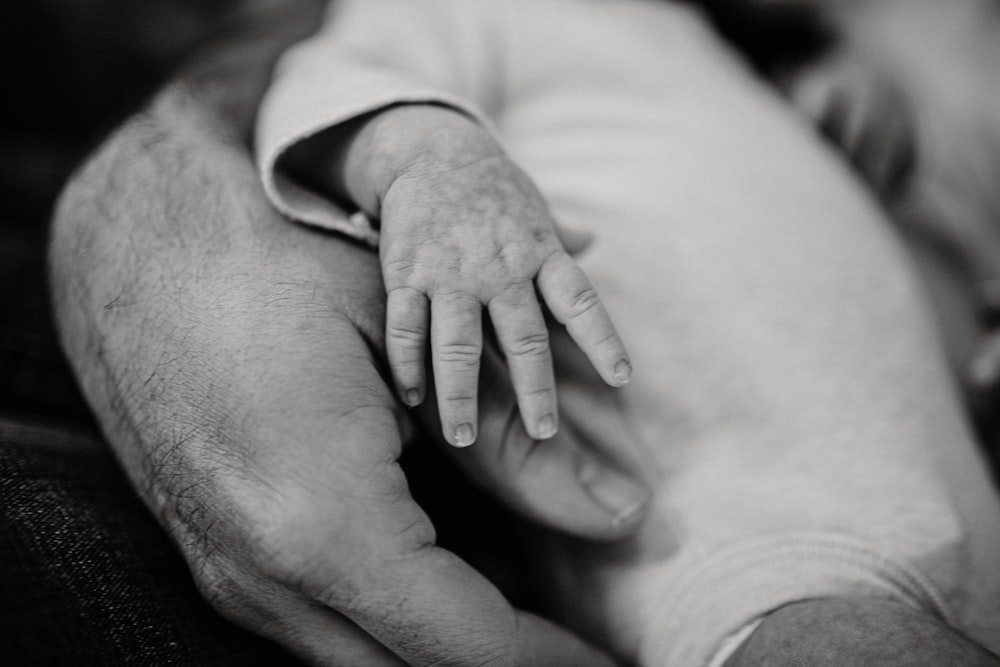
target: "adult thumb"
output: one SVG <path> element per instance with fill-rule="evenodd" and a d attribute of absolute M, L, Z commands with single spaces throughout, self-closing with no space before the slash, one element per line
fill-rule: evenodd
<path fill-rule="evenodd" d="M 607 410 L 600 420 L 610 428 L 600 430 L 617 434 L 614 442 L 598 442 L 592 429 L 576 428 L 572 395 L 595 397 L 593 393 L 618 391 L 604 385 L 593 371 L 585 386 L 577 385 L 575 376 L 567 377 L 565 404 L 560 390 L 561 429 L 554 438 L 543 441 L 533 440 L 526 432 L 516 406 L 514 393 L 499 353 L 489 348 L 483 354 L 480 388 L 480 417 L 479 436 L 472 446 L 462 449 L 446 446 L 446 450 L 469 475 L 473 482 L 483 487 L 512 509 L 532 520 L 551 528 L 581 537 L 597 540 L 616 540 L 629 536 L 639 525 L 645 514 L 650 495 L 638 472 L 626 426 L 614 427 L 609 422 L 627 419 L 615 401 L 602 396 L 599 402 Z M 428 424 L 436 424 L 436 407 L 432 398 L 424 408 Z"/>

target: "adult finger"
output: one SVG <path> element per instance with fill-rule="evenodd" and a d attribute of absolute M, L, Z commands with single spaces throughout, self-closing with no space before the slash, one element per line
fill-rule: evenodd
<path fill-rule="evenodd" d="M 505 356 L 524 427 L 533 439 L 547 439 L 553 437 L 558 429 L 558 412 L 548 330 L 532 284 L 526 281 L 512 285 L 489 302 L 489 311 L 498 342 Z"/>
<path fill-rule="evenodd" d="M 546 303 L 556 320 L 565 325 L 571 337 L 581 348 L 605 382 L 613 386 L 621 386 L 628 383 L 632 374 L 631 363 L 624 345 L 617 333 L 611 319 L 586 275 L 568 255 L 562 252 L 556 252 L 542 265 L 537 278 L 538 287 Z"/>
<path fill-rule="evenodd" d="M 538 617 L 514 609 L 494 586 L 457 556 L 430 543 L 418 544 L 394 551 L 393 546 L 403 544 L 397 535 L 410 533 L 411 527 L 397 520 L 394 528 L 373 541 L 381 546 L 356 566 L 365 570 L 345 577 L 343 572 L 318 572 L 304 579 L 304 591 L 321 603 L 342 613 L 382 644 L 412 665 L 571 665 L 609 667 L 612 663 L 608 658 L 569 633 Z M 407 507 L 384 506 L 382 517 L 374 521 L 372 525 L 391 525 L 395 517 L 412 516 L 412 501 L 407 498 L 399 502 Z"/>
<path fill-rule="evenodd" d="M 401 667 L 405 662 L 367 633 L 341 614 L 322 605 L 298 592 L 279 586 L 273 582 L 261 583 L 251 589 L 229 583 L 206 591 L 206 596 L 220 613 L 234 623 L 280 644 L 302 661 L 309 665 L 347 667 Z"/>
<path fill-rule="evenodd" d="M 478 299 L 468 294 L 457 292 L 435 295 L 431 304 L 431 335 L 432 361 L 439 413 L 442 431 L 447 442 L 455 447 L 467 447 L 475 441 L 477 430 L 477 390 L 482 342 L 481 306 Z"/>
<path fill-rule="evenodd" d="M 402 667 L 406 665 L 404 661 L 366 632 L 339 613 L 301 597 L 281 620 L 270 626 L 266 626 L 263 633 L 286 647 L 300 659 L 308 664 L 326 667 Z"/>
<path fill-rule="evenodd" d="M 255 453 L 256 462 L 266 474 L 266 483 L 245 482 L 232 495 L 253 505 L 244 512 L 254 528 L 239 531 L 243 540 L 219 540 L 219 544 L 240 544 L 239 558 L 249 559 L 265 580 L 291 588 L 346 617 L 409 664 L 504 664 L 608 664 L 599 655 L 566 632 L 514 610 L 491 584 L 458 558 L 436 547 L 433 525 L 411 498 L 404 473 L 396 462 L 400 454 L 399 440 L 384 387 L 380 387 L 361 338 L 346 331 L 334 339 L 339 341 L 336 393 L 332 399 L 314 388 L 331 384 L 319 376 L 295 395 L 285 391 L 270 398 L 256 438 L 285 446 L 266 446 Z M 304 400 L 306 420 L 283 423 L 274 416 L 297 410 Z M 303 371 L 279 365 L 281 385 L 298 380 Z M 327 645 L 306 643 L 295 650 L 320 655 Z M 284 642 L 316 641 L 282 634 L 276 635 Z"/>
<path fill-rule="evenodd" d="M 413 407 L 422 401 L 426 390 L 424 354 L 428 338 L 428 316 L 429 302 L 424 294 L 408 287 L 401 287 L 390 291 L 387 296 L 386 331 L 386 352 L 398 395 L 406 405 Z"/>

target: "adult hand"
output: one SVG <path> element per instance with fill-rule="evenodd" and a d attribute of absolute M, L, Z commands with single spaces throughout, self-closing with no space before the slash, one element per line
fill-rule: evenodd
<path fill-rule="evenodd" d="M 235 39 L 220 44 L 108 142 L 65 192 L 54 222 L 51 261 L 56 311 L 66 350 L 107 437 L 137 488 L 181 549 L 201 590 L 222 613 L 241 625 L 274 639 L 313 664 L 608 664 L 605 657 L 545 620 L 514 610 L 489 582 L 454 555 L 437 547 L 432 522 L 412 500 L 398 461 L 404 419 L 384 383 L 373 350 L 381 346 L 383 304 L 376 257 L 357 247 L 286 223 L 264 203 L 242 138 L 279 42 L 295 38 L 317 2 L 253 2 Z M 614 538 L 630 529 L 592 499 L 593 479 L 576 477 L 581 467 L 555 465 L 559 453 L 575 454 L 563 443 L 539 474 L 521 475 L 530 448 L 478 448 L 474 456 L 502 496 L 519 498 L 528 512 L 584 534 Z"/>
<path fill-rule="evenodd" d="M 53 267 L 60 317 L 69 354 L 107 434 L 140 491 L 183 551 L 203 592 L 220 611 L 241 625 L 271 637 L 315 664 L 392 664 L 398 656 L 413 664 L 525 664 L 565 660 L 567 664 L 604 664 L 600 656 L 540 619 L 513 610 L 494 587 L 461 560 L 436 546 L 432 523 L 411 499 L 397 460 L 401 452 L 397 412 L 369 347 L 378 337 L 377 266 L 368 254 L 279 221 L 259 198 L 249 161 L 232 149 L 200 147 L 202 158 L 188 153 L 183 164 L 163 165 L 164 153 L 134 151 L 164 129 L 148 119 L 129 126 L 83 174 L 63 202 L 54 240 Z M 93 199 L 93 188 L 102 181 L 117 189 L 118 200 L 106 190 Z M 160 194 L 176 208 L 141 207 Z M 187 175 L 206 188 L 188 189 Z M 149 192 L 158 180 L 167 192 Z M 114 209 L 97 210 L 95 201 Z"/>

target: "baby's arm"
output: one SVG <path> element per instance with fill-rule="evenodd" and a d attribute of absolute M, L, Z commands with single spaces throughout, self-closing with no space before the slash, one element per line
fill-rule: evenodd
<path fill-rule="evenodd" d="M 497 78 L 488 74 L 492 45 L 483 35 L 489 27 L 492 3 L 457 0 L 339 0 L 333 2 L 321 31 L 290 50 L 279 63 L 271 86 L 260 108 L 256 131 L 256 156 L 264 187 L 273 204 L 284 214 L 299 221 L 345 233 L 374 246 L 378 241 L 378 232 L 364 215 L 348 216 L 336 202 L 316 192 L 312 185 L 288 177 L 277 164 L 292 145 L 336 127 L 343 127 L 364 115 L 403 103 L 428 103 L 459 109 L 487 124 L 478 108 L 488 108 L 498 93 Z"/>
<path fill-rule="evenodd" d="M 478 367 L 482 344 L 481 307 L 486 306 L 507 362 L 527 432 L 534 438 L 551 437 L 557 430 L 558 416 L 545 322 L 535 293 L 536 287 L 558 321 L 563 321 L 609 383 L 623 384 L 631 371 L 624 349 L 588 282 L 557 241 L 547 207 L 530 180 L 506 156 L 486 128 L 489 122 L 479 108 L 488 108 L 501 94 L 489 51 L 492 3 L 440 0 L 340 0 L 323 31 L 287 56 L 261 111 L 258 133 L 259 158 L 265 187 L 280 210 L 297 219 L 351 234 L 380 248 L 388 294 L 387 350 L 400 397 L 411 406 L 422 401 L 426 392 L 423 357 L 429 330 L 443 432 L 451 444 L 470 444 L 476 436 Z M 366 214 L 347 217 L 332 202 L 348 202 Z M 367 222 L 381 219 L 381 230 Z"/>
<path fill-rule="evenodd" d="M 482 306 L 488 310 L 500 348 L 506 356 L 522 419 L 529 435 L 540 440 L 556 435 L 558 412 L 547 328 L 538 295 L 577 342 L 605 381 L 616 386 L 626 383 L 632 372 L 625 349 L 590 282 L 562 247 L 546 204 L 529 178 L 508 158 L 493 137 L 473 119 L 455 110 L 433 105 L 405 105 L 378 112 L 299 144 L 287 154 L 287 169 L 326 194 L 351 201 L 372 218 L 381 220 L 380 254 L 388 297 L 386 348 L 399 396 L 410 406 L 422 402 L 426 390 L 424 354 L 429 334 L 440 417 L 445 438 L 455 446 L 471 445 L 476 433 Z"/>

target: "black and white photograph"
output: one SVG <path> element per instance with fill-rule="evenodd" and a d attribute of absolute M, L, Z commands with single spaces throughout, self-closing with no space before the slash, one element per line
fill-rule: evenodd
<path fill-rule="evenodd" d="M 1000 667 L 1000 0 L 22 0 L 4 8 L 0 45 L 8 65 L 0 126 L 0 662 L 2 667 Z"/>

